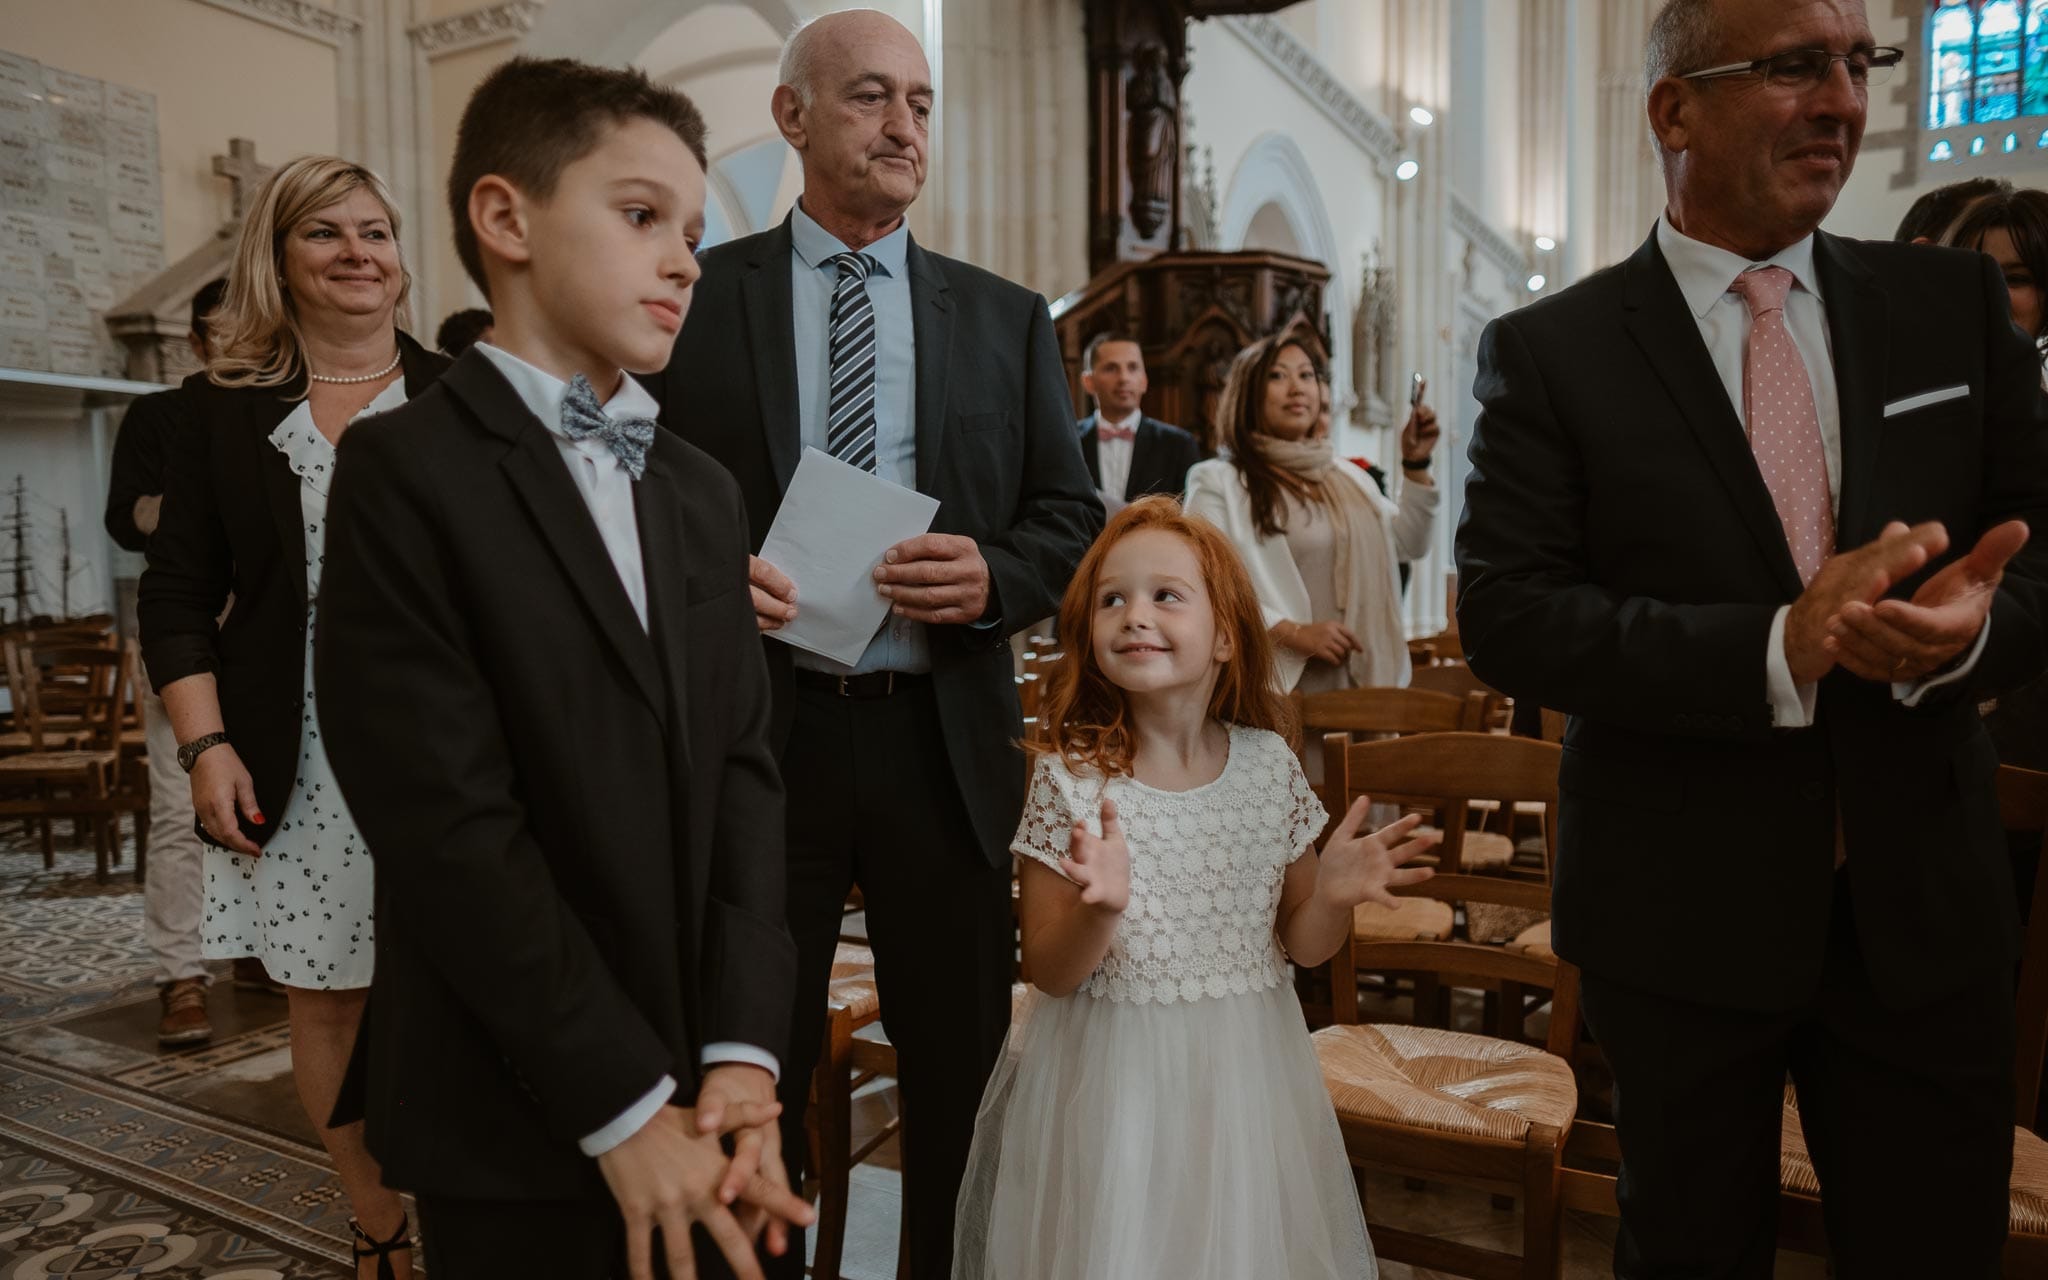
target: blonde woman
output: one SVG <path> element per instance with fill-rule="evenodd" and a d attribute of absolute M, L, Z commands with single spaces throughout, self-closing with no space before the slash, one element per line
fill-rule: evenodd
<path fill-rule="evenodd" d="M 301 157 L 266 180 L 242 229 L 208 367 L 184 383 L 193 425 L 170 448 L 163 506 L 140 588 L 139 610 L 145 660 L 172 722 L 206 851 L 204 949 L 211 958 L 256 955 L 287 989 L 294 1075 L 302 1103 L 333 1158 L 355 1212 L 360 1275 L 389 1280 L 410 1275 L 409 1223 L 363 1143 L 360 1123 L 329 1127 L 372 975 L 372 865 L 334 783 L 319 734 L 311 680 L 312 628 L 335 443 L 357 416 L 394 407 L 428 386 L 449 363 L 401 331 L 410 281 L 399 251 L 399 214 L 382 181 L 367 169 L 333 157 Z"/>
<path fill-rule="evenodd" d="M 1189 472 L 1186 508 L 1221 527 L 1244 558 L 1276 645 L 1276 677 L 1281 691 L 1405 685 L 1411 673 L 1400 609 L 1399 563 L 1426 554 L 1440 496 L 1428 470 L 1438 431 L 1434 412 L 1418 405 L 1400 436 L 1404 482 L 1396 499 L 1387 498 L 1364 469 L 1336 455 L 1328 432 L 1316 433 L 1323 395 L 1312 339 L 1289 330 L 1254 343 L 1235 359 L 1218 402 L 1217 432 L 1231 454 L 1195 465 Z"/>

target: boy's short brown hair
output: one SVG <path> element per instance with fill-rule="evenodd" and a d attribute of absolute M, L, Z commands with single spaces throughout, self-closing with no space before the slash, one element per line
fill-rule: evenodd
<path fill-rule="evenodd" d="M 673 129 L 701 166 L 706 166 L 706 125 L 700 112 L 684 94 L 651 81 L 641 70 L 600 67 L 570 59 L 535 59 L 520 57 L 499 66 L 475 88 L 462 114 L 449 178 L 448 197 L 456 248 L 467 273 L 488 296 L 489 287 L 467 205 L 475 184 L 487 175 L 499 175 L 533 199 L 549 199 L 564 169 L 599 145 L 605 128 L 641 117 Z"/>

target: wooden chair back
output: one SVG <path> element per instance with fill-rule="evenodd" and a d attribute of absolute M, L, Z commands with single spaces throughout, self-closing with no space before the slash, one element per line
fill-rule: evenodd
<path fill-rule="evenodd" d="M 1064 656 L 1054 637 L 1032 635 L 1018 656 L 1016 679 L 1021 713 L 1024 721 L 1024 737 L 1027 742 L 1044 743 L 1049 739 L 1041 715 L 1047 681 Z"/>
<path fill-rule="evenodd" d="M 129 657 L 117 648 L 97 646 L 23 646 L 18 657 L 26 701 L 27 727 L 36 750 L 44 750 L 46 731 L 54 721 L 73 726 L 79 749 L 95 751 L 118 751 L 120 743 L 122 697 L 130 676 Z"/>
<path fill-rule="evenodd" d="M 1326 783 L 1336 812 L 1342 813 L 1357 796 L 1436 812 L 1442 835 L 1439 876 L 1463 871 L 1462 853 L 1473 801 L 1492 801 L 1502 811 L 1511 811 L 1517 801 L 1541 805 L 1545 867 L 1553 860 L 1556 847 L 1556 776 L 1562 750 L 1558 744 L 1492 733 L 1454 732 L 1349 744 L 1326 759 Z"/>
<path fill-rule="evenodd" d="M 1301 728 L 1304 745 L 1314 743 L 1327 734 L 1388 735 L 1483 730 L 1487 699 L 1477 692 L 1464 696 L 1427 689 L 1391 687 L 1369 687 L 1305 694 L 1297 692 L 1291 696 Z"/>
<path fill-rule="evenodd" d="M 1441 662 L 1437 665 L 1413 668 L 1408 687 L 1450 693 L 1462 698 L 1474 692 L 1484 694 L 1487 700 L 1487 728 L 1505 728 L 1511 700 L 1478 679 L 1469 666 L 1462 663 Z"/>
<path fill-rule="evenodd" d="M 1439 870 L 1428 882 L 1398 892 L 1456 904 L 1482 903 L 1547 915 L 1550 890 L 1546 883 L 1496 876 L 1463 874 L 1459 857 L 1467 810 L 1472 800 L 1492 800 L 1504 810 L 1523 800 L 1543 805 L 1546 848 L 1555 848 L 1558 768 L 1562 749 L 1555 744 L 1491 733 L 1451 732 L 1355 743 L 1344 749 L 1342 770 L 1328 780 L 1332 793 L 1345 809 L 1358 795 L 1436 808 L 1446 815 Z M 1553 994 L 1548 1050 L 1568 1060 L 1578 1039 L 1577 978 L 1570 966 L 1555 959 L 1453 937 L 1447 941 L 1354 939 L 1351 947 L 1339 951 L 1332 968 L 1333 1017 L 1339 1022 L 1356 1021 L 1356 972 L 1417 972 L 1549 989 Z"/>

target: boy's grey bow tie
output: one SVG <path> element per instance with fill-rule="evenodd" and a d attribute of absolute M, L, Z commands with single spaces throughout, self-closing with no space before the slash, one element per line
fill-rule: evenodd
<path fill-rule="evenodd" d="M 572 442 L 594 437 L 609 446 L 632 479 L 637 481 L 644 473 L 646 457 L 658 427 L 653 419 L 633 417 L 612 417 L 605 414 L 588 379 L 580 372 L 571 379 L 561 407 L 561 431 Z"/>

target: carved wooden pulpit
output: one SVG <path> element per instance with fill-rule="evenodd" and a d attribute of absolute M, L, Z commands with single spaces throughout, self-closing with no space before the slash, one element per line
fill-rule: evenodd
<path fill-rule="evenodd" d="M 1222 253 L 1184 248 L 1181 87 L 1188 70 L 1187 22 L 1227 14 L 1264 14 L 1286 7 L 1294 0 L 1086 0 L 1090 85 L 1090 282 L 1061 300 L 1056 323 L 1076 405 L 1086 408 L 1079 381 L 1081 353 L 1092 336 L 1110 330 L 1130 334 L 1143 348 L 1151 381 L 1144 411 L 1206 437 L 1225 372 L 1238 351 L 1255 339 L 1297 322 L 1314 329 L 1327 350 L 1329 327 L 1323 303 L 1330 265 L 1265 251 Z"/>

